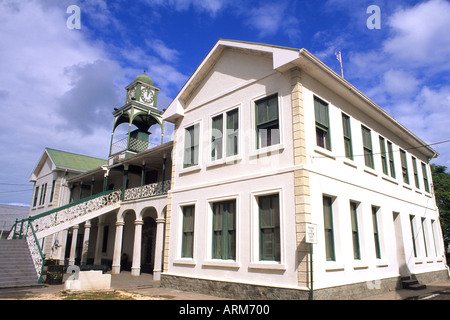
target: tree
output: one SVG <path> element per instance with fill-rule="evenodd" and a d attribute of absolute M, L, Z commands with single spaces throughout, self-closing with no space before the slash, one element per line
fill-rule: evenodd
<path fill-rule="evenodd" d="M 445 247 L 447 248 L 450 241 L 450 173 L 446 172 L 447 171 L 447 167 L 439 165 L 431 164 L 432 175 L 433 181 L 433 186 L 437 205 L 439 209 L 440 215 L 440 221 L 443 232 Z"/>

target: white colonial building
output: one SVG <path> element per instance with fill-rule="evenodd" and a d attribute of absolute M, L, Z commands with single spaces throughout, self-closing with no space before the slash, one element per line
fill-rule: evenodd
<path fill-rule="evenodd" d="M 437 153 L 363 94 L 307 51 L 253 43 L 219 40 L 165 112 L 162 118 L 175 124 L 172 181 L 167 215 L 170 225 L 166 239 L 166 258 L 162 285 L 208 291 L 214 288 L 223 296 L 255 298 L 259 296 L 272 298 L 307 297 L 310 289 L 312 271 L 314 295 L 320 298 L 352 298 L 375 294 L 373 290 L 390 290 L 399 284 L 399 277 L 412 275 L 425 282 L 441 277 L 448 278 L 438 211 L 432 190 L 429 162 Z M 317 243 L 313 244 L 313 261 L 311 269 L 310 245 L 305 242 L 305 231 L 308 224 L 316 226 Z"/>
<path fill-rule="evenodd" d="M 37 257 L 37 272 L 41 271 L 42 255 L 37 254 L 40 245 L 47 256 L 72 265 L 110 265 L 113 275 L 127 269 L 137 276 L 142 272 L 152 272 L 155 279 L 161 279 L 161 285 L 242 299 L 308 299 L 313 294 L 315 298 L 350 299 L 373 295 L 398 288 L 402 276 L 413 276 L 424 283 L 448 277 L 438 211 L 433 192 L 429 162 L 437 153 L 368 98 L 306 50 L 227 40 L 219 40 L 164 113 L 155 108 L 158 89 L 146 74 L 139 76 L 128 86 L 125 105 L 113 111 L 114 120 L 109 159 L 103 161 L 47 148 L 32 175 L 35 186 L 31 209 L 32 219 L 23 222 L 19 229 L 36 234 L 37 242 L 29 241 Z M 174 123 L 175 129 L 173 142 L 149 145 L 150 128 L 157 126 L 164 134 L 164 121 Z M 306 243 L 306 228 L 313 226 L 315 231 L 315 244 Z M 114 135 L 119 125 L 128 132 L 123 140 Z M 81 158 L 82 166 L 74 165 Z"/>

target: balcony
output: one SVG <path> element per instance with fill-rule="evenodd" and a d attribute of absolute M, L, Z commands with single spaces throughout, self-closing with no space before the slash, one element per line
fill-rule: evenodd
<path fill-rule="evenodd" d="M 171 180 L 165 180 L 167 181 L 159 182 L 142 186 L 128 189 L 125 190 L 124 195 L 123 201 L 129 201 L 143 199 L 161 195 L 165 195 L 170 188 L 171 184 Z"/>

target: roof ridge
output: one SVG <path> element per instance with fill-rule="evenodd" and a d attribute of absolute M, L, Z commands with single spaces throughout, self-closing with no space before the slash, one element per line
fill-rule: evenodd
<path fill-rule="evenodd" d="M 86 155 L 77 153 L 65 151 L 57 149 L 46 147 L 45 150 L 50 150 L 54 151 L 61 152 L 68 154 L 76 155 L 79 156 L 86 157 L 94 159 L 102 160 L 106 161 L 106 159 Z"/>
<path fill-rule="evenodd" d="M 242 43 L 247 44 L 258 45 L 276 48 L 285 49 L 294 51 L 298 51 L 302 49 L 300 48 L 296 48 L 285 46 L 271 44 L 248 41 L 238 40 L 233 39 L 229 39 L 219 38 L 219 41 L 225 41 Z"/>

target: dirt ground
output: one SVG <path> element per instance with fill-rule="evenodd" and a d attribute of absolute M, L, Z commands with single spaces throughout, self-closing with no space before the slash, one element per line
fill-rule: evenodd
<path fill-rule="evenodd" d="M 150 296 L 121 290 L 109 290 L 107 291 L 85 291 L 81 292 L 71 291 L 63 291 L 55 293 L 47 293 L 43 294 L 31 295 L 19 298 L 2 299 L 5 300 L 168 300 L 173 297 L 154 295 Z"/>

